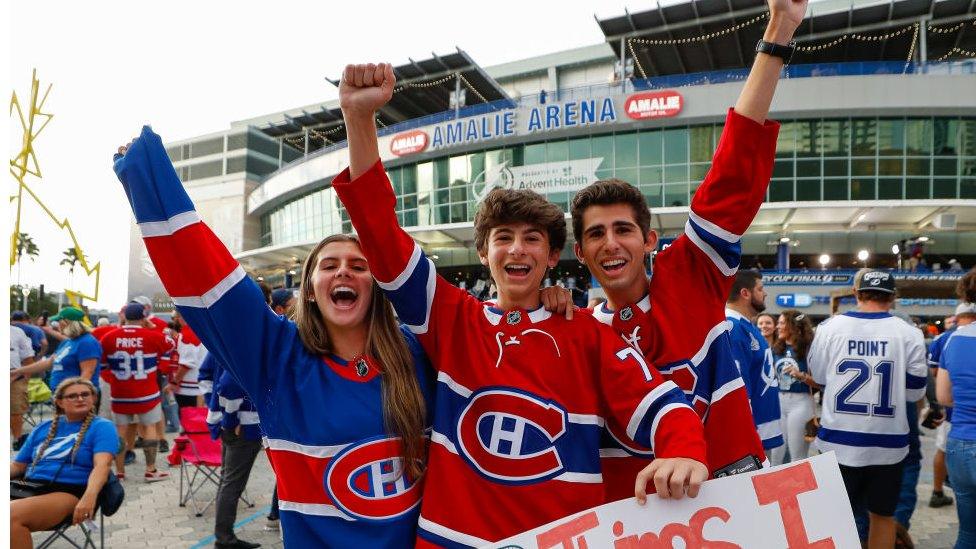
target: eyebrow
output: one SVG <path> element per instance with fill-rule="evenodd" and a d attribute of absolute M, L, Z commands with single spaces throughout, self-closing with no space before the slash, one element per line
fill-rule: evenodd
<path fill-rule="evenodd" d="M 340 257 L 332 256 L 326 256 L 322 257 L 318 263 L 320 264 L 327 261 L 340 261 L 341 259 Z M 356 262 L 367 263 L 366 258 L 360 256 L 349 259 L 350 262 Z"/>
<path fill-rule="evenodd" d="M 618 220 L 611 223 L 611 227 L 629 227 L 636 228 L 637 224 L 632 221 L 624 221 Z M 584 234 L 587 234 L 598 229 L 606 228 L 604 224 L 595 224 L 588 227 L 584 230 Z"/>

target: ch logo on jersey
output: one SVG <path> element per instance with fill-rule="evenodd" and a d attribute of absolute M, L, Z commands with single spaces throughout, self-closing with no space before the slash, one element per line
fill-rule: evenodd
<path fill-rule="evenodd" d="M 402 470 L 402 444 L 398 438 L 377 438 L 351 445 L 344 449 L 330 461 L 324 477 L 325 491 L 336 506 L 349 515 L 361 520 L 382 522 L 396 519 L 416 508 L 420 501 L 422 483 L 409 478 Z"/>
<path fill-rule="evenodd" d="M 562 473 L 564 468 L 554 443 L 566 432 L 567 414 L 560 406 L 531 394 L 504 388 L 487 388 L 474 393 L 459 417 L 456 435 L 460 454 L 481 474 L 497 482 L 516 484 L 534 483 L 552 478 Z"/>
<path fill-rule="evenodd" d="M 665 378 L 674 382 L 684 393 L 693 407 L 700 417 L 704 417 L 708 409 L 709 402 L 696 392 L 699 376 L 692 363 L 685 361 L 670 366 L 659 371 Z"/>

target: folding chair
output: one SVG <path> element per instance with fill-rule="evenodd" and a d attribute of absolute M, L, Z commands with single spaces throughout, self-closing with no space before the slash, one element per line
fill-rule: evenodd
<path fill-rule="evenodd" d="M 168 461 L 173 465 L 180 464 L 179 506 L 185 507 L 189 502 L 196 516 L 200 517 L 215 502 L 217 490 L 220 484 L 222 460 L 222 446 L 220 440 L 212 440 L 206 421 L 208 409 L 204 407 L 187 407 L 180 410 L 180 415 L 183 432 L 176 438 Z M 201 490 L 211 484 L 214 488 L 214 492 L 205 502 L 201 502 Z M 245 489 L 240 498 L 249 507 L 255 506 L 248 498 Z"/>
<path fill-rule="evenodd" d="M 45 549 L 51 546 L 59 540 L 63 540 L 76 549 L 99 549 L 104 548 L 104 516 L 96 506 L 94 511 L 98 516 L 99 523 L 98 532 L 98 545 L 95 544 L 95 531 L 91 530 L 83 523 L 78 525 L 78 529 L 85 538 L 79 543 L 67 535 L 72 526 L 72 516 L 69 516 L 51 530 L 51 534 L 38 545 L 35 549 Z"/>
<path fill-rule="evenodd" d="M 54 406 L 50 390 L 47 386 L 45 380 L 41 378 L 31 378 L 28 382 L 28 394 L 29 408 L 27 412 L 23 417 L 25 422 L 33 428 L 44 419 L 45 412 L 49 412 L 53 417 Z"/>

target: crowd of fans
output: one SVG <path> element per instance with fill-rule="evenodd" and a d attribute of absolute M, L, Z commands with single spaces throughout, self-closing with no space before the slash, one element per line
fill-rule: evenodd
<path fill-rule="evenodd" d="M 169 480 L 170 473 L 157 467 L 157 454 L 171 451 L 165 434 L 181 432 L 180 409 L 208 406 L 212 436 L 223 441 L 223 466 L 216 498 L 215 534 L 217 547 L 253 548 L 259 546 L 236 538 L 233 533 L 237 503 L 262 444 L 257 415 L 249 405 L 238 402 L 228 411 L 227 397 L 242 398 L 242 392 L 219 367 L 178 313 L 168 321 L 154 314 L 151 300 L 141 295 L 120 309 L 117 324 L 102 316 L 91 328 L 82 309 L 66 306 L 55 316 L 42 315 L 33 320 L 25 311 L 13 311 L 10 324 L 11 396 L 11 439 L 16 454 L 11 465 L 11 542 L 14 547 L 31 547 L 31 532 L 53 529 L 68 517 L 75 524 L 93 519 L 97 500 L 110 475 L 121 481 L 127 478 L 126 467 L 137 459 L 134 449 L 143 450 L 145 483 Z M 276 314 L 287 315 L 294 302 L 293 290 L 264 288 Z M 278 530 L 277 505 L 273 505 L 266 529 Z M 24 431 L 25 415 L 35 427 L 29 432 Z"/>
<path fill-rule="evenodd" d="M 797 309 L 782 310 L 777 317 L 765 312 L 765 296 L 760 275 L 755 271 L 739 271 L 727 309 L 730 321 L 746 316 L 764 339 L 753 338 L 752 351 L 760 353 L 769 348 L 768 358 L 752 368 L 763 369 L 763 378 L 779 390 L 780 438 L 762 436 L 773 465 L 805 458 L 813 451 L 836 450 L 861 537 L 866 546 L 880 530 L 894 529 L 897 547 L 915 547 L 909 532 L 922 460 L 919 425 L 934 431 L 933 490 L 928 505 L 934 508 L 956 505 L 960 528 L 956 547 L 976 547 L 976 430 L 973 426 L 976 407 L 976 371 L 972 357 L 976 351 L 976 268 L 963 275 L 956 287 L 958 305 L 954 315 L 945 319 L 942 334 L 934 330 L 937 325 L 921 323 L 895 310 L 894 278 L 888 272 L 863 269 L 855 276 L 856 309 L 846 315 L 848 332 L 870 339 L 872 329 L 889 333 L 903 331 L 905 335 L 892 341 L 905 343 L 899 359 L 905 378 L 869 409 L 859 410 L 853 396 L 858 378 L 832 376 L 826 370 L 838 359 L 849 359 L 850 354 L 829 348 L 841 324 L 831 318 L 814 328 L 809 317 Z M 842 412 L 861 414 L 864 422 L 871 416 L 902 417 L 908 426 L 907 451 L 883 455 L 899 445 L 882 433 L 867 433 L 871 439 L 861 451 L 856 448 L 862 442 L 835 436 L 839 405 Z M 765 389 L 762 383 L 751 385 L 754 416 L 761 434 L 758 392 Z M 736 358 L 748 386 L 750 359 L 738 350 Z M 903 394 L 906 404 L 900 407 L 890 399 Z M 945 493 L 944 486 L 951 486 L 955 498 Z M 876 369 L 880 382 L 886 382 L 885 374 Z M 853 362 L 840 368 L 855 369 L 859 365 Z M 824 398 L 839 404 L 823 406 Z M 873 373 L 865 371 L 865 384 Z"/>

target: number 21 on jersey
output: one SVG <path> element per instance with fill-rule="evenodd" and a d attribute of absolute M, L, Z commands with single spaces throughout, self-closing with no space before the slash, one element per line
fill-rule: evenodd
<path fill-rule="evenodd" d="M 858 415 L 868 415 L 886 417 L 893 417 L 895 409 L 891 401 L 892 389 L 893 361 L 881 361 L 873 365 L 862 359 L 855 359 L 849 358 L 837 363 L 836 370 L 839 375 L 855 372 L 854 376 L 836 394 L 835 408 L 836 412 Z M 872 393 L 867 390 L 873 377 L 879 377 L 876 394 Z"/>

